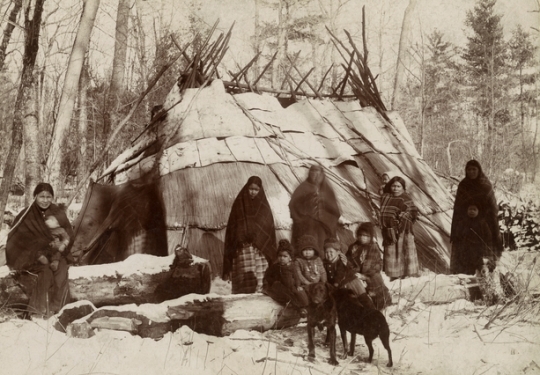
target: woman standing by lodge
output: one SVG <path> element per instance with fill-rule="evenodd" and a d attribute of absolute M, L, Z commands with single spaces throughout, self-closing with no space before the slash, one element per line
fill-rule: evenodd
<path fill-rule="evenodd" d="M 406 192 L 406 184 L 402 177 L 396 176 L 391 179 L 385 186 L 381 204 L 381 219 L 383 239 L 384 255 L 383 261 L 384 265 L 384 271 L 391 281 L 400 278 L 411 276 L 417 276 L 419 271 L 419 265 L 415 243 L 413 227 L 418 215 L 418 210 L 409 196 Z"/>
<path fill-rule="evenodd" d="M 273 216 L 262 185 L 262 180 L 257 176 L 251 176 L 239 193 L 233 203 L 226 228 L 223 267 L 223 279 L 232 281 L 232 294 L 262 292 L 264 274 L 269 265 L 274 262 L 276 255 L 276 236 Z"/>
<path fill-rule="evenodd" d="M 492 185 L 488 178 L 485 175 L 479 162 L 475 160 L 469 160 L 465 167 L 465 177 L 459 184 L 457 189 L 452 220 L 451 229 L 452 254 L 450 267 L 452 273 L 463 273 L 464 269 L 460 266 L 457 258 L 459 250 L 456 246 L 460 239 L 459 236 L 458 224 L 468 218 L 468 207 L 471 202 L 482 208 L 479 215 L 486 223 L 491 234 L 490 246 L 493 258 L 498 259 L 503 251 L 498 220 L 498 207 Z"/>
<path fill-rule="evenodd" d="M 53 203 L 54 194 L 52 186 L 47 183 L 39 183 L 33 192 L 34 200 L 31 206 L 21 211 L 15 219 L 13 227 L 8 236 L 6 247 L 6 256 L 7 264 L 11 269 L 30 272 L 37 275 L 37 282 L 31 293 L 28 308 L 28 313 L 38 315 L 47 316 L 59 311 L 69 298 L 68 271 L 68 262 L 70 247 L 73 242 L 73 231 L 65 212 Z M 69 245 L 64 248 L 56 266 L 52 267 L 47 255 L 51 251 L 50 247 L 54 241 L 53 235 L 44 220 L 49 217 L 54 216 L 60 225 L 67 233 L 70 239 Z"/>
<path fill-rule="evenodd" d="M 310 167 L 308 178 L 299 185 L 293 193 L 289 204 L 290 214 L 293 221 L 292 236 L 292 243 L 295 248 L 298 248 L 298 239 L 304 235 L 309 235 L 315 237 L 317 244 L 317 249 L 323 249 L 325 238 L 335 237 L 338 223 L 340 216 L 340 212 L 335 194 L 332 188 L 327 181 L 322 167 L 318 165 L 314 165 Z"/>

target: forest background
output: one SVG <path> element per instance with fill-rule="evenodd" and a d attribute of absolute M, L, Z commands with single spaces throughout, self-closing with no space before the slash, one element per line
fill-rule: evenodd
<path fill-rule="evenodd" d="M 540 171 L 540 141 L 538 132 L 540 0 L 117 0 L 64 1 L 60 0 L 0 0 L 0 26 L 3 32 L 0 48 L 0 212 L 4 212 L 9 194 L 25 194 L 27 204 L 36 182 L 51 181 L 60 199 L 75 195 L 73 187 L 90 176 L 96 177 L 149 124 L 151 108 L 161 104 L 188 61 L 179 55 L 179 47 L 201 43 L 218 18 L 217 32 L 226 33 L 234 22 L 228 51 L 220 66 L 220 75 L 225 78 L 245 65 L 259 52 L 259 57 L 250 72 L 256 78 L 275 53 L 276 58 L 259 82 L 262 87 L 280 90 L 292 61 L 297 68 L 299 77 L 314 68 L 308 79 L 316 86 L 326 74 L 322 91 L 328 90 L 343 79 L 337 68 L 343 62 L 331 40 L 329 31 L 345 41 L 344 29 L 348 31 L 357 45 L 362 46 L 362 10 L 364 6 L 368 63 L 387 108 L 400 113 L 422 157 L 440 175 L 455 181 L 462 177 L 465 161 L 478 158 L 494 185 L 517 194 L 525 187 L 538 183 Z"/>

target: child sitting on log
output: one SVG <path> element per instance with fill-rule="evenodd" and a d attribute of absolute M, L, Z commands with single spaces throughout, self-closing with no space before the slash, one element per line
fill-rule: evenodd
<path fill-rule="evenodd" d="M 350 245 L 346 254 L 347 259 L 352 269 L 356 272 L 356 276 L 361 280 L 367 283 L 366 291 L 373 301 L 377 309 L 381 310 L 392 303 L 390 294 L 388 289 L 384 283 L 381 273 L 382 266 L 381 249 L 376 241 L 375 228 L 371 222 L 365 222 L 360 224 L 356 232 L 356 241 Z"/>
<path fill-rule="evenodd" d="M 359 301 L 364 307 L 374 309 L 376 308 L 372 301 L 366 292 L 366 290 L 361 280 L 357 278 L 356 273 L 350 266 L 344 256 L 339 256 L 342 255 L 340 242 L 335 238 L 327 238 L 324 242 L 325 258 L 324 265 L 329 283 L 338 288 L 342 288 L 352 290 L 357 297 Z"/>
<path fill-rule="evenodd" d="M 277 253 L 277 261 L 266 270 L 263 281 L 263 293 L 269 296 L 277 302 L 281 304 L 291 304 L 300 310 L 300 315 L 304 317 L 308 314 L 305 308 L 309 302 L 307 294 L 303 289 L 297 276 L 293 260 L 293 250 L 289 240 L 283 239 L 279 241 Z"/>

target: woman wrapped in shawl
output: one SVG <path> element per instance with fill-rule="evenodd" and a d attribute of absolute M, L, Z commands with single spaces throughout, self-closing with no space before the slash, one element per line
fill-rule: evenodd
<path fill-rule="evenodd" d="M 73 240 L 62 251 L 63 255 L 59 258 L 57 267 L 52 267 L 47 257 L 51 250 L 51 244 L 55 242 L 53 235 L 45 222 L 45 218 L 54 216 L 60 225 L 68 234 L 69 238 L 73 239 L 73 231 L 68 219 L 63 210 L 52 203 L 54 193 L 51 185 L 47 183 L 41 183 L 36 186 L 33 194 L 35 199 L 31 206 L 23 210 L 17 215 L 13 227 L 8 236 L 6 247 L 6 256 L 7 264 L 11 269 L 28 272 L 37 275 L 37 281 L 35 287 L 32 291 L 29 299 L 28 312 L 32 314 L 49 315 L 58 311 L 67 302 L 69 289 L 68 284 L 68 262 L 70 247 Z"/>
<path fill-rule="evenodd" d="M 500 231 L 498 221 L 498 207 L 492 186 L 489 180 L 484 174 L 478 161 L 474 160 L 467 161 L 465 169 L 465 178 L 459 183 L 455 200 L 451 228 L 452 253 L 455 252 L 454 246 L 460 239 L 459 237 L 458 224 L 468 217 L 467 212 L 469 203 L 473 202 L 483 209 L 480 212 L 480 218 L 486 222 L 491 234 L 491 248 L 493 258 L 497 259 L 501 256 L 502 250 L 502 242 L 500 236 Z M 455 257 L 451 257 L 451 273 L 459 273 L 460 269 L 456 269 Z"/>
<path fill-rule="evenodd" d="M 314 165 L 310 167 L 308 178 L 299 185 L 294 192 L 289 203 L 290 214 L 293 221 L 292 236 L 292 242 L 294 247 L 298 249 L 298 239 L 304 235 L 312 235 L 317 241 L 318 249 L 324 249 L 324 239 L 331 237 L 336 237 L 336 232 L 338 223 L 340 216 L 340 212 L 335 194 L 332 188 L 327 182 L 322 168 L 318 165 Z"/>
<path fill-rule="evenodd" d="M 397 278 L 401 278 L 409 276 L 417 276 L 419 269 L 419 264 L 414 239 L 413 227 L 418 215 L 418 210 L 407 193 L 405 182 L 401 177 L 397 176 L 389 181 L 385 187 L 384 193 L 381 204 L 381 219 L 383 239 L 384 255 L 383 259 L 384 267 L 384 272 L 389 276 L 391 281 Z"/>
<path fill-rule="evenodd" d="M 256 176 L 251 176 L 241 190 L 233 203 L 226 228 L 223 268 L 223 280 L 232 279 L 232 293 L 250 293 L 262 291 L 264 274 L 269 264 L 274 263 L 276 248 L 276 237 L 273 216 L 262 185 L 262 180 Z"/>

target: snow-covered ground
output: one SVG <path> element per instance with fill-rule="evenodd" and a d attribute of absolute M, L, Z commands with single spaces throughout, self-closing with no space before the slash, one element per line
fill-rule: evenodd
<path fill-rule="evenodd" d="M 185 326 L 157 341 L 117 331 L 101 331 L 89 339 L 70 338 L 53 328 L 54 317 L 47 321 L 11 319 L 0 324 L 0 373 L 5 374 L 245 374 L 253 375 L 284 374 L 454 374 L 486 375 L 540 374 L 540 319 L 537 312 L 526 308 L 516 318 L 503 313 L 486 328 L 486 324 L 501 306 L 487 307 L 464 300 L 457 300 L 450 304 L 428 305 L 418 302 L 412 304 L 402 300 L 384 311 L 390 326 L 394 368 L 386 368 L 387 354 L 378 338 L 375 342 L 375 354 L 373 364 L 366 363 L 367 349 L 362 338 L 358 338 L 355 356 L 340 360 L 339 366 L 328 365 L 329 352 L 324 343 L 325 333 L 316 331 L 316 361 L 310 362 L 307 358 L 307 336 L 305 324 L 281 330 L 274 330 L 263 333 L 252 331 L 236 331 L 232 336 L 221 338 L 196 333 Z M 212 292 L 226 292 L 228 284 L 216 278 Z M 339 356 L 344 352 L 338 335 L 337 349 Z"/>

